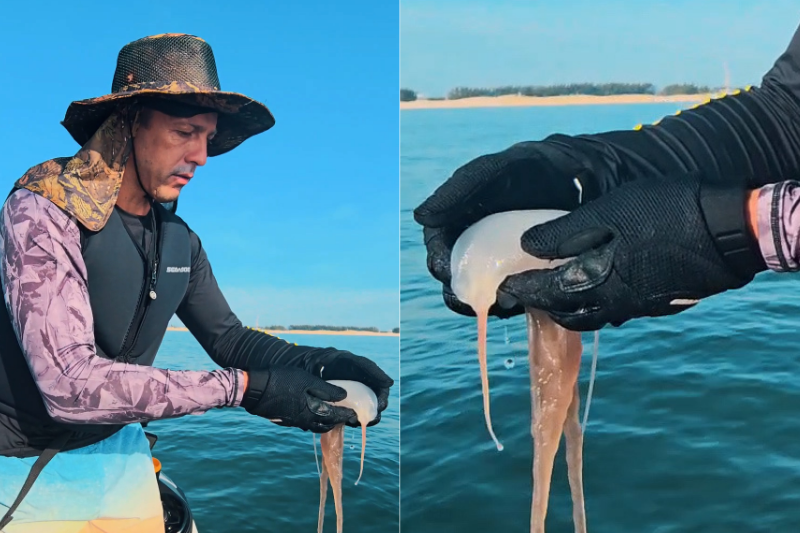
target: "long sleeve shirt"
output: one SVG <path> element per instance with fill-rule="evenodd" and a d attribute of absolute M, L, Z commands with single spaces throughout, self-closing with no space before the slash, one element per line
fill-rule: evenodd
<path fill-rule="evenodd" d="M 220 291 L 199 238 L 191 231 L 192 259 L 189 286 L 177 314 L 214 361 L 224 368 L 212 371 L 178 371 L 114 361 L 97 355 L 94 341 L 92 312 L 87 285 L 87 270 L 82 258 L 79 227 L 67 214 L 43 197 L 24 189 L 16 191 L 7 201 L 0 212 L 0 277 L 5 302 L 18 340 L 51 417 L 62 423 L 113 424 L 145 421 L 201 413 L 214 408 L 239 406 L 244 393 L 244 371 L 278 364 L 304 366 L 309 359 L 333 350 L 298 346 L 269 335 L 244 327 L 231 310 Z"/>
<path fill-rule="evenodd" d="M 800 181 L 784 181 L 776 184 L 770 184 L 759 188 L 757 200 L 757 226 L 759 247 L 768 269 L 779 272 L 792 272 L 800 270 L 800 201 Z"/>
<path fill-rule="evenodd" d="M 725 182 L 744 180 L 748 189 L 759 191 L 757 204 L 759 247 L 769 269 L 780 272 L 800 270 L 800 187 L 800 137 L 800 28 L 798 28 L 786 49 L 763 77 L 761 85 L 732 93 L 662 118 L 651 125 L 638 126 L 632 129 L 573 136 L 554 134 L 541 141 L 544 148 L 555 151 L 587 171 L 591 178 L 582 184 L 593 197 L 628 181 L 657 176 L 663 177 L 698 171 L 707 179 Z"/>

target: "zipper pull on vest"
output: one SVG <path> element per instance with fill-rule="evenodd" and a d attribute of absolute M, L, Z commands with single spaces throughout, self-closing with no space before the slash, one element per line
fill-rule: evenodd
<path fill-rule="evenodd" d="M 151 275 L 150 284 L 149 296 L 151 300 L 155 300 L 157 296 L 155 288 L 157 282 L 157 278 L 158 260 L 156 259 L 152 267 L 152 271 Z"/>

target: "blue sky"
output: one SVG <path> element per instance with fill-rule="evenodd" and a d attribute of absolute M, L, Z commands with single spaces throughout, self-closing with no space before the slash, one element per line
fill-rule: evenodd
<path fill-rule="evenodd" d="M 232 2 L 20 2 L 4 6 L 0 29 L 0 71 L 0 115 L 4 182 L 7 189 L 30 167 L 52 157 L 73 155 L 78 147 L 59 123 L 70 101 L 102 95 L 109 92 L 118 52 L 124 44 L 147 35 L 171 32 L 193 33 L 205 39 L 213 48 L 223 89 L 241 92 L 264 102 L 276 117 L 276 126 L 227 154 L 209 160 L 181 195 L 179 213 L 201 238 L 217 277 L 233 308 L 246 324 L 295 324 L 303 323 L 389 327 L 399 326 L 399 177 L 398 42 L 399 10 L 396 3 L 367 1 L 317 2 Z"/>
<path fill-rule="evenodd" d="M 577 82 L 649 82 L 661 86 L 671 83 L 691 82 L 721 87 L 724 82 L 724 62 L 728 64 L 732 86 L 759 85 L 761 77 L 784 50 L 800 22 L 800 2 L 787 0 L 737 1 L 705 0 L 701 3 L 684 0 L 661 1 L 605 0 L 601 2 L 584 0 L 540 1 L 522 0 L 401 0 L 401 84 L 430 96 L 442 96 L 456 86 L 488 87 L 511 84 L 538 85 Z"/>

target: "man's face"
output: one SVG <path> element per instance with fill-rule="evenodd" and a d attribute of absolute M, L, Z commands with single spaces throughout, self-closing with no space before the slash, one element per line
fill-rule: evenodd
<path fill-rule="evenodd" d="M 136 162 L 139 170 L 141 183 L 149 194 L 158 202 L 165 203 L 176 200 L 182 189 L 193 176 L 196 168 L 206 163 L 208 142 L 216 133 L 217 113 L 200 114 L 187 118 L 174 117 L 152 109 L 145 109 L 135 139 Z"/>

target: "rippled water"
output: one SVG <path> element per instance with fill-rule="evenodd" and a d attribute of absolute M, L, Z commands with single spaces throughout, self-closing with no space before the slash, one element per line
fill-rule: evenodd
<path fill-rule="evenodd" d="M 718 296 L 676 316 L 639 321 L 601 331 L 598 371 L 584 447 L 584 481 L 589 532 L 666 532 L 800 531 L 800 356 L 800 306 L 797 298 L 800 282 L 794 274 L 761 273 L 747 288 Z M 631 106 L 405 111 L 401 113 L 402 299 L 402 532 L 528 532 L 530 506 L 532 453 L 528 367 L 524 319 L 492 320 L 489 326 L 489 371 L 493 428 L 506 450 L 497 452 L 484 425 L 474 320 L 451 313 L 442 304 L 439 287 L 427 273 L 420 231 L 410 213 L 453 170 L 473 157 L 555 132 L 571 133 L 629 128 L 676 111 L 677 105 L 639 105 Z M 556 459 L 547 524 L 548 532 L 572 532 L 570 499 L 562 446 Z M 592 337 L 587 333 L 580 385 L 583 402 L 588 385 Z M 514 367 L 506 369 L 508 358 L 514 358 Z"/>
<path fill-rule="evenodd" d="M 278 426 L 238 408 L 213 410 L 202 415 L 150 423 L 147 429 L 160 437 L 152 453 L 163 463 L 163 471 L 187 493 L 200 532 L 316 532 L 319 501 L 319 483 L 311 433 Z M 399 522 L 399 427 L 398 388 L 396 384 L 390 396 L 390 402 L 379 424 L 368 429 L 363 478 L 354 486 L 359 470 L 361 446 L 361 429 L 346 428 L 343 491 L 344 530 L 352 532 L 374 532 L 397 531 Z M 316 346 L 333 346 L 372 358 L 397 382 L 399 374 L 398 337 L 296 335 L 286 334 L 281 337 L 291 342 Z M 188 332 L 169 332 L 155 361 L 158 367 L 200 370 L 218 368 Z M 329 490 L 327 502 L 325 532 L 336 530 L 333 496 Z"/>

